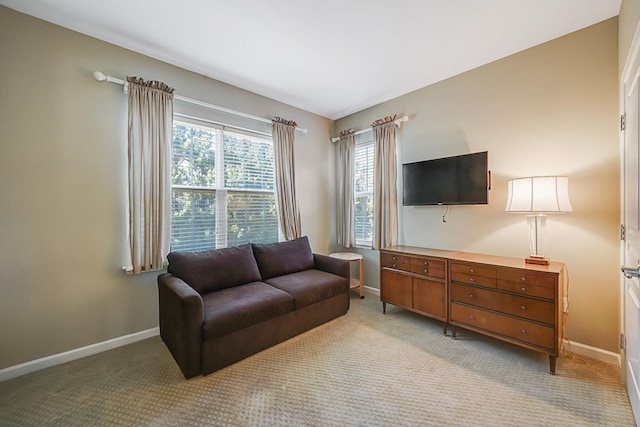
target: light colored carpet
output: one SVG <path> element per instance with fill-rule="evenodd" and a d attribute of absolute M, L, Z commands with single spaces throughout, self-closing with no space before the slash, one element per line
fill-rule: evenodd
<path fill-rule="evenodd" d="M 382 425 L 523 426 L 635 426 L 629 402 L 617 367 L 592 360 L 560 358 L 555 376 L 548 374 L 548 357 L 459 329 L 458 340 L 442 336 L 442 323 L 390 306 L 384 316 L 377 296 L 369 293 L 363 301 L 353 294 L 351 308 L 347 315 L 208 376 L 185 380 L 161 340 L 157 337 L 0 383 L 0 425 L 94 426 L 164 425 L 229 426 L 262 425 L 367 426 Z"/>

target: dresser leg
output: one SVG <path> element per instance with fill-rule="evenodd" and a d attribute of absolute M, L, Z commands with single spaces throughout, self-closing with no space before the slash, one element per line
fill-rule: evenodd
<path fill-rule="evenodd" d="M 446 337 L 447 333 L 447 326 L 448 326 L 447 322 L 443 322 L 443 333 Z"/>
<path fill-rule="evenodd" d="M 383 307 L 383 314 L 386 314 L 386 302 L 383 301 L 382 303 Z"/>
<path fill-rule="evenodd" d="M 456 326 L 454 325 L 452 325 L 452 337 L 455 341 L 456 337 Z"/>
<path fill-rule="evenodd" d="M 549 358 L 550 372 L 553 375 L 555 375 L 556 367 L 556 362 L 557 358 L 555 356 L 551 356 L 550 354 Z"/>

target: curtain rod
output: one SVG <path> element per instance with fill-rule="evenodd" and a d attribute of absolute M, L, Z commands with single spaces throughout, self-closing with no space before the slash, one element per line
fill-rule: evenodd
<path fill-rule="evenodd" d="M 265 123 L 271 124 L 272 120 L 223 107 L 175 94 L 173 99 L 185 102 L 211 109 L 247 118 Z M 126 95 L 128 92 L 128 82 L 124 80 L 112 77 L 113 76 L 106 75 L 99 71 L 96 71 L 92 74 L 97 81 L 104 81 L 121 85 L 123 86 L 123 91 Z M 307 133 L 307 129 L 298 127 L 294 129 L 303 133 Z"/>
<path fill-rule="evenodd" d="M 400 126 L 402 122 L 406 122 L 410 119 L 406 115 L 402 117 L 393 121 L 396 126 Z M 373 128 L 371 127 L 369 128 L 360 130 L 355 132 L 354 135 L 357 135 L 362 134 L 367 132 L 371 132 Z M 335 138 L 331 138 L 331 142 L 336 142 L 340 140 L 340 138 L 338 137 L 333 137 Z"/>
<path fill-rule="evenodd" d="M 211 124 L 219 126 L 223 128 L 228 128 L 246 132 L 253 134 L 260 135 L 268 137 L 272 137 L 271 133 L 264 132 L 251 129 L 221 122 L 200 117 L 179 113 L 174 112 L 174 116 L 187 119 Z"/>

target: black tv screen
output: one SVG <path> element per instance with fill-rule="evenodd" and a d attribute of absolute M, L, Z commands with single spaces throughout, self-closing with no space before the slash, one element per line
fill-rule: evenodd
<path fill-rule="evenodd" d="M 488 192 L 490 188 L 488 165 L 488 151 L 476 153 L 402 164 L 403 184 L 403 205 L 407 206 L 426 205 L 463 205 L 488 204 Z"/>

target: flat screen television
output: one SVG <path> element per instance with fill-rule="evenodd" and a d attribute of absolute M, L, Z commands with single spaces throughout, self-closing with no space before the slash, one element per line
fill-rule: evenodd
<path fill-rule="evenodd" d="M 403 186 L 403 206 L 434 205 L 465 205 L 488 204 L 488 192 L 490 188 L 490 172 L 488 168 L 488 151 L 402 164 Z"/>

